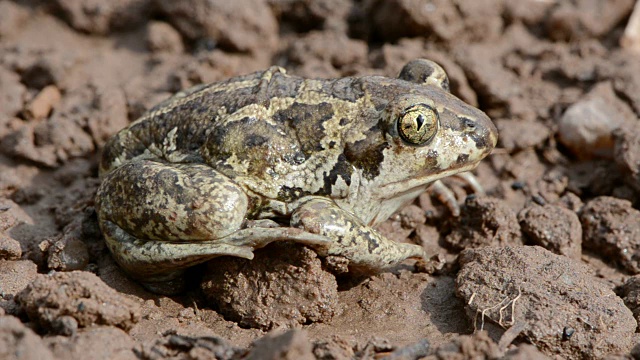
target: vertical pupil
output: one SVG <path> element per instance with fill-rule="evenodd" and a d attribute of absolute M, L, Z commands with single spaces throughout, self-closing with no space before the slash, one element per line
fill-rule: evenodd
<path fill-rule="evenodd" d="M 421 114 L 417 116 L 416 120 L 417 126 L 417 130 L 420 130 L 423 125 L 425 120 L 423 115 Z"/>

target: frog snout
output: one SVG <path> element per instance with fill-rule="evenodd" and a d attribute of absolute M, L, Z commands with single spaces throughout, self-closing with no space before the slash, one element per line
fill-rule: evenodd
<path fill-rule="evenodd" d="M 488 132 L 487 136 L 489 137 L 489 142 L 491 145 L 492 149 L 496 147 L 498 140 L 498 131 L 494 123 L 489 119 L 488 118 L 487 134 Z"/>
<path fill-rule="evenodd" d="M 496 127 L 489 117 L 485 115 L 476 121 L 475 126 L 473 130 L 474 134 L 474 139 L 476 142 L 476 146 L 481 150 L 485 150 L 487 154 L 497 145 L 498 137 L 498 131 Z"/>

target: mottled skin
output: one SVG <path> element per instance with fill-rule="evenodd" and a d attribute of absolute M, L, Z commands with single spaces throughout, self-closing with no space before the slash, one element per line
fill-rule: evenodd
<path fill-rule="evenodd" d="M 371 228 L 412 200 L 438 179 L 474 168 L 495 146 L 497 139 L 496 129 L 486 114 L 449 94 L 446 74 L 438 65 L 427 60 L 416 60 L 406 65 L 398 79 L 375 76 L 351 77 L 327 80 L 311 80 L 287 75 L 278 67 L 217 83 L 195 87 L 166 100 L 114 136 L 105 147 L 100 167 L 103 179 L 95 200 L 99 221 L 108 246 L 118 263 L 133 277 L 155 291 L 172 292 L 178 289 L 184 269 L 217 256 L 230 255 L 251 259 L 253 250 L 276 240 L 288 240 L 310 245 L 322 256 L 341 256 L 348 260 L 350 269 L 368 272 L 379 272 L 408 258 L 425 258 L 425 252 L 419 245 L 392 242 Z"/>

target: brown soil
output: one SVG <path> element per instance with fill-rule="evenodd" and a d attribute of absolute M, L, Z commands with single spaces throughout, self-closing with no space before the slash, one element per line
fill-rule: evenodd
<path fill-rule="evenodd" d="M 640 54 L 618 44 L 633 9 L 633 0 L 512 1 L 500 0 L 409 1 L 401 0 L 197 0 L 183 1 L 151 0 L 0 0 L 0 358 L 5 359 L 164 359 L 317 359 L 374 358 L 404 359 L 533 358 L 601 358 L 611 354 L 626 358 L 640 354 L 640 339 L 636 332 L 640 309 Z M 223 258 L 191 270 L 185 294 L 172 297 L 153 295 L 125 276 L 109 256 L 97 227 L 93 199 L 98 184 L 97 159 L 106 139 L 154 105 L 179 89 L 281 64 L 291 73 L 311 77 L 334 77 L 363 74 L 395 76 L 406 62 L 423 56 L 440 62 L 450 75 L 452 92 L 491 115 L 501 133 L 498 148 L 475 171 L 488 196 L 467 197 L 465 185 L 452 178 L 448 183 L 462 203 L 459 218 L 427 193 L 379 227 L 391 239 L 421 243 L 433 257 L 428 263 L 406 263 L 391 272 L 367 278 L 332 275 L 346 269 L 339 259 L 320 259 L 309 249 L 271 246 L 256 254 L 254 262 Z"/>

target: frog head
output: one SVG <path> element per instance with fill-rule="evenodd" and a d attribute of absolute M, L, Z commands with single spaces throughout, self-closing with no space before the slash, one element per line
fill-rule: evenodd
<path fill-rule="evenodd" d="M 431 61 L 421 59 L 413 61 L 406 65 L 397 79 L 384 85 L 384 90 L 374 90 L 377 98 L 387 97 L 377 113 L 376 126 L 371 128 L 365 140 L 347 149 L 347 154 L 363 171 L 363 185 L 371 190 L 370 197 L 376 200 L 393 202 L 395 207 L 415 197 L 431 183 L 444 177 L 475 168 L 481 159 L 487 156 L 496 145 L 498 136 L 496 127 L 485 113 L 457 98 L 449 92 L 449 82 L 445 72 L 440 66 Z"/>

